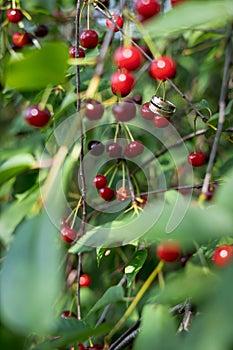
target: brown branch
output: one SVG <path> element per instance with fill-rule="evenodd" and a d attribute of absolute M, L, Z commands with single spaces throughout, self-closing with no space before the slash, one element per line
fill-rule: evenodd
<path fill-rule="evenodd" d="M 214 164 L 221 135 L 225 118 L 225 111 L 226 101 L 225 103 L 227 92 L 228 86 L 229 74 L 230 66 L 232 58 L 232 24 L 229 24 L 227 29 L 225 62 L 224 66 L 222 82 L 219 101 L 219 117 L 217 130 L 211 151 L 203 184 L 202 191 L 203 195 L 205 200 L 205 196 L 208 191 L 209 185 Z"/>

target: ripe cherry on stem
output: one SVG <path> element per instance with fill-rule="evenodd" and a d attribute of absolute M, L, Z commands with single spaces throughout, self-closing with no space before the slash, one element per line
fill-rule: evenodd
<path fill-rule="evenodd" d="M 141 114 L 144 119 L 151 120 L 154 118 L 155 114 L 150 110 L 149 106 L 150 102 L 147 102 L 143 104 L 141 108 Z"/>
<path fill-rule="evenodd" d="M 145 19 L 147 19 L 156 15 L 160 12 L 160 5 L 158 1 L 156 0 L 136 0 L 135 5 L 135 11 Z"/>
<path fill-rule="evenodd" d="M 111 84 L 112 93 L 118 96 L 124 97 L 128 95 L 131 91 L 133 88 L 135 83 L 135 79 L 133 75 L 129 72 L 125 70 L 124 70 L 117 72 L 113 73 L 110 80 Z"/>
<path fill-rule="evenodd" d="M 170 57 L 167 56 L 163 56 L 159 58 L 154 60 L 151 64 L 149 70 L 149 72 L 152 78 L 154 79 L 161 80 L 163 81 L 167 79 L 171 79 L 175 77 L 176 73 L 176 65 L 174 60 Z"/>
<path fill-rule="evenodd" d="M 20 9 L 12 8 L 7 10 L 6 16 L 9 22 L 13 23 L 17 23 L 21 21 L 22 20 L 24 16 L 21 10 Z"/>
<path fill-rule="evenodd" d="M 106 187 L 100 189 L 99 192 L 100 197 L 106 201 L 109 201 L 114 197 L 115 193 L 113 189 L 109 187 L 106 186 Z"/>
<path fill-rule="evenodd" d="M 134 118 L 136 115 L 136 106 L 134 102 L 132 101 L 123 101 L 121 102 L 115 103 L 112 110 L 113 114 L 117 120 L 121 122 L 125 122 L 130 120 Z"/>
<path fill-rule="evenodd" d="M 141 154 L 142 153 L 144 149 L 144 145 L 139 141 L 131 141 L 125 148 L 124 153 L 128 158 L 132 158 L 137 156 Z"/>
<path fill-rule="evenodd" d="M 31 39 L 28 33 L 24 32 L 15 32 L 12 36 L 12 40 L 14 44 L 18 47 L 22 47 L 30 43 L 31 43 Z"/>
<path fill-rule="evenodd" d="M 106 25 L 109 29 L 113 29 L 115 33 L 116 32 L 119 31 L 118 27 L 122 28 L 123 26 L 123 21 L 122 17 L 116 14 L 112 14 L 112 19 L 117 25 L 117 26 L 113 24 L 111 20 L 108 17 L 106 20 Z"/>
<path fill-rule="evenodd" d="M 107 178 L 103 175 L 102 174 L 98 174 L 94 177 L 93 181 L 93 185 L 98 189 L 100 189 L 106 186 L 107 182 Z"/>
<path fill-rule="evenodd" d="M 87 274 L 82 274 L 80 277 L 80 279 L 79 284 L 80 282 L 80 287 L 89 287 L 91 283 L 91 277 Z"/>
<path fill-rule="evenodd" d="M 47 108 L 42 108 L 38 105 L 31 105 L 33 106 L 29 106 L 23 113 L 25 121 L 31 126 L 40 128 L 43 127 L 48 124 L 49 121 L 51 117 L 51 114 Z"/>
<path fill-rule="evenodd" d="M 92 99 L 89 99 L 85 101 L 85 108 L 84 113 L 86 117 L 90 120 L 98 120 L 103 116 L 104 112 L 104 108 L 103 104 L 96 100 Z"/>
<path fill-rule="evenodd" d="M 94 30 L 87 29 L 82 32 L 79 39 L 80 43 L 84 48 L 91 49 L 95 48 L 98 44 L 99 37 L 98 36 L 97 32 Z"/>
<path fill-rule="evenodd" d="M 190 164 L 195 167 L 202 166 L 205 162 L 205 155 L 201 152 L 196 152 L 198 153 L 192 152 L 188 154 L 188 160 L 189 164 Z"/>
<path fill-rule="evenodd" d="M 177 260 L 180 257 L 181 253 L 181 248 L 179 243 L 175 241 L 163 241 L 165 242 L 161 242 L 157 247 L 157 255 L 159 259 L 164 261 L 167 262 L 173 262 Z"/>
<path fill-rule="evenodd" d="M 141 66 L 142 62 L 142 55 L 140 51 L 137 47 L 132 46 L 129 46 L 125 47 L 121 47 L 119 48 L 115 51 L 113 59 L 116 66 L 121 69 L 124 68 L 128 70 L 128 71 L 132 71 L 137 69 Z"/>
<path fill-rule="evenodd" d="M 215 249 L 212 256 L 212 260 L 215 265 L 219 267 L 226 267 L 232 259 L 233 255 L 233 249 L 231 245 L 221 245 Z"/>

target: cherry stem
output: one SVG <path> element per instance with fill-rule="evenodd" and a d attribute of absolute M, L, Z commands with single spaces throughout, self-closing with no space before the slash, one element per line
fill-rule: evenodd
<path fill-rule="evenodd" d="M 45 90 L 41 99 L 41 102 L 39 104 L 39 108 L 43 110 L 44 109 L 45 109 L 47 103 L 52 91 L 52 87 L 48 86 L 47 86 Z"/>
<path fill-rule="evenodd" d="M 16 1 L 14 0 L 12 0 L 12 8 L 15 9 L 16 7 Z"/>
<path fill-rule="evenodd" d="M 132 177 L 136 190 L 137 196 L 140 196 L 140 189 L 137 181 L 135 176 L 132 174 L 131 175 L 131 179 Z"/>
<path fill-rule="evenodd" d="M 109 168 L 104 174 L 105 177 L 115 168 L 116 164 L 113 164 L 113 165 L 109 167 Z"/>
<path fill-rule="evenodd" d="M 87 28 L 89 31 L 90 27 L 90 5 L 88 1 L 87 8 Z"/>
<path fill-rule="evenodd" d="M 134 204 L 135 200 L 135 195 L 133 185 L 131 180 L 129 168 L 126 160 L 123 160 L 126 170 L 127 179 L 129 184 L 129 189 L 131 196 L 132 201 Z"/>
<path fill-rule="evenodd" d="M 115 165 L 115 168 L 109 182 L 108 186 L 111 187 L 113 181 L 115 177 L 118 170 L 119 163 Z"/>
<path fill-rule="evenodd" d="M 82 202 L 82 198 L 81 196 L 76 207 L 74 211 L 74 215 L 72 220 L 71 227 L 73 229 L 77 216 L 79 208 L 80 208 Z"/>
<path fill-rule="evenodd" d="M 163 90 L 163 99 L 165 102 L 166 94 L 166 85 L 165 87 L 166 81 L 164 81 L 162 82 Z"/>
<path fill-rule="evenodd" d="M 196 136 L 197 128 L 197 120 L 198 116 L 197 115 L 194 119 L 194 139 L 193 137 L 194 145 L 194 152 L 196 155 L 197 151 L 197 134 Z"/>
<path fill-rule="evenodd" d="M 162 83 L 164 82 L 160 80 L 155 91 L 155 94 L 156 96 L 160 88 Z"/>
<path fill-rule="evenodd" d="M 116 127 L 114 138 L 114 143 L 116 143 L 116 142 L 120 128 L 120 124 L 118 123 L 117 122 Z"/>
<path fill-rule="evenodd" d="M 109 334 L 105 339 L 105 344 L 108 344 L 115 333 L 120 330 L 125 323 L 128 318 L 134 310 L 143 296 L 146 292 L 150 286 L 151 284 L 162 269 L 164 265 L 164 261 L 159 261 L 158 265 L 155 268 L 142 286 L 136 295 L 133 301 L 127 309 L 122 317 L 118 322 L 113 328 Z"/>
<path fill-rule="evenodd" d="M 134 141 L 134 138 L 129 128 L 126 124 L 122 123 L 120 124 L 123 125 L 124 130 L 125 128 L 126 133 L 129 137 L 131 141 Z"/>
<path fill-rule="evenodd" d="M 122 187 L 125 188 L 125 179 L 126 181 L 125 174 L 125 162 L 122 162 Z"/>

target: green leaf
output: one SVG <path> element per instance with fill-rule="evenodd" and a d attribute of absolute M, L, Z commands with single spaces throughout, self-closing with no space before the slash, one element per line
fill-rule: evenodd
<path fill-rule="evenodd" d="M 24 91 L 29 90 L 39 90 L 49 85 L 53 86 L 64 83 L 67 64 L 68 50 L 65 44 L 61 43 L 51 43 L 45 45 L 40 49 L 25 49 L 23 55 L 11 57 L 6 63 L 5 70 L 5 85 L 8 87 Z"/>
<path fill-rule="evenodd" d="M 232 215 L 233 211 L 233 200 L 232 202 L 233 194 L 233 188 L 232 184 L 233 180 L 233 171 L 231 168 L 231 170 L 227 176 L 226 175 L 227 180 L 226 183 L 222 184 L 218 190 L 216 194 L 216 202 L 219 207 L 224 209 Z"/>
<path fill-rule="evenodd" d="M 94 313 L 100 309 L 101 309 L 110 304 L 117 303 L 115 302 L 123 301 L 124 295 L 124 291 L 122 286 L 112 286 L 114 287 L 110 287 L 91 309 L 88 313 L 86 317 L 87 317 L 91 314 Z"/>
<path fill-rule="evenodd" d="M 11 329 L 17 332 L 26 334 L 30 332 L 46 333 L 51 331 L 55 317 L 54 302 L 60 293 L 62 287 L 61 283 L 61 279 L 63 275 L 62 270 L 58 268 L 62 259 L 61 252 L 57 243 L 57 231 L 54 225 L 50 221 L 47 215 L 43 214 L 24 223 L 17 229 L 15 239 L 7 256 L 3 263 L 2 269 L 0 290 L 1 298 L 0 304 L 1 316 L 2 321 Z"/>
<path fill-rule="evenodd" d="M 38 197 L 39 193 L 38 191 L 34 191 L 34 192 L 30 194 L 26 197 L 23 199 L 16 201 L 8 207 L 1 213 L 0 218 L 0 238 L 5 245 L 9 244 L 12 238 L 12 234 L 17 226 L 22 220 L 29 212 Z"/>
<path fill-rule="evenodd" d="M 62 331 L 57 330 L 56 336 L 58 333 L 60 337 L 56 339 L 46 341 L 33 348 L 32 350 L 49 350 L 67 347 L 69 345 L 75 342 L 83 342 L 89 339 L 89 338 L 102 335 L 109 331 L 109 327 L 106 323 L 99 326 L 94 329 L 90 328 L 81 321 L 77 320 L 70 320 L 66 319 L 68 320 L 64 320 L 63 329 Z"/>
<path fill-rule="evenodd" d="M 146 249 L 142 249 L 144 250 L 140 250 L 136 251 L 133 257 L 130 261 L 126 266 L 125 268 L 125 272 L 127 280 L 127 286 L 129 287 L 131 286 L 134 279 L 137 274 L 141 269 L 145 262 L 148 254 Z"/>
<path fill-rule="evenodd" d="M 35 164 L 35 160 L 31 154 L 20 154 L 11 158 L 5 162 L 0 166 L 0 185 L 12 178 L 28 170 L 33 168 Z"/>
<path fill-rule="evenodd" d="M 149 21 L 146 27 L 148 34 L 153 38 L 174 34 L 181 33 L 189 28 L 197 26 L 205 25 L 209 23 L 213 25 L 212 21 L 217 21 L 221 23 L 225 23 L 233 17 L 233 2 L 230 0 L 213 0 L 211 1 L 187 1 L 182 4 L 174 9 L 168 12 Z"/>
<path fill-rule="evenodd" d="M 137 336 L 133 350 L 150 349 L 168 350 L 175 349 L 179 349 L 179 339 L 176 334 L 175 322 L 172 316 L 169 311 L 168 307 L 161 305 L 146 305 L 143 309 L 142 315 L 142 319 L 141 330 L 138 336 Z"/>

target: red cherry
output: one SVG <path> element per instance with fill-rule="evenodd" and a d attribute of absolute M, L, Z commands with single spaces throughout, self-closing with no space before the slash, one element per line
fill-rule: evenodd
<path fill-rule="evenodd" d="M 108 153 L 109 157 L 114 158 L 120 158 L 122 155 L 122 147 L 117 143 L 113 142 L 108 145 L 106 149 Z"/>
<path fill-rule="evenodd" d="M 174 60 L 170 57 L 166 56 L 163 56 L 153 61 L 150 66 L 149 70 L 150 74 L 153 79 L 163 80 L 170 79 L 174 78 L 176 74 L 176 65 Z"/>
<path fill-rule="evenodd" d="M 150 120 L 154 118 L 155 114 L 149 109 L 149 104 L 151 103 L 147 102 L 143 104 L 141 108 L 141 114 L 144 119 Z"/>
<path fill-rule="evenodd" d="M 124 201 L 130 198 L 130 192 L 127 188 L 123 187 L 121 187 L 117 189 L 116 194 L 116 199 L 119 201 Z"/>
<path fill-rule="evenodd" d="M 189 164 L 190 164 L 195 167 L 202 166 L 205 162 L 205 155 L 201 152 L 196 152 L 198 153 L 192 152 L 188 155 L 188 160 Z"/>
<path fill-rule="evenodd" d="M 103 116 L 104 112 L 104 106 L 99 101 L 92 99 L 87 99 L 85 102 L 85 109 L 84 113 L 86 117 L 90 120 L 98 120 Z"/>
<path fill-rule="evenodd" d="M 115 193 L 113 189 L 109 187 L 103 187 L 105 188 L 101 188 L 99 191 L 99 193 L 100 197 L 106 201 L 109 201 L 114 197 Z"/>
<path fill-rule="evenodd" d="M 80 277 L 80 287 L 89 287 L 91 283 L 91 278 L 90 276 L 86 274 L 82 274 Z"/>
<path fill-rule="evenodd" d="M 117 26 L 113 24 L 111 20 L 107 18 L 106 21 L 106 26 L 110 29 L 114 29 L 114 33 L 115 32 L 119 31 L 118 27 L 122 28 L 123 26 L 123 21 L 122 17 L 116 14 L 112 14 L 112 19 L 118 26 L 117 28 Z"/>
<path fill-rule="evenodd" d="M 137 156 L 141 154 L 142 153 L 144 149 L 144 145 L 139 141 L 131 141 L 125 148 L 124 153 L 128 158 L 132 158 Z"/>
<path fill-rule="evenodd" d="M 77 315 L 73 312 L 69 310 L 64 310 L 61 315 L 61 318 L 67 319 L 68 318 L 77 318 Z"/>
<path fill-rule="evenodd" d="M 135 5 L 135 11 L 140 15 L 146 19 L 147 19 L 159 13 L 160 11 L 160 5 L 158 1 L 156 0 L 136 0 Z"/>
<path fill-rule="evenodd" d="M 71 46 L 69 49 L 69 57 L 72 58 L 76 58 L 76 48 L 75 46 Z M 78 58 L 84 58 L 85 56 L 85 52 L 83 48 L 79 47 L 78 50 Z"/>
<path fill-rule="evenodd" d="M 22 20 L 24 16 L 21 10 L 19 9 L 15 9 L 11 8 L 10 10 L 9 8 L 6 14 L 6 16 L 9 22 L 13 23 L 17 23 L 21 21 Z"/>
<path fill-rule="evenodd" d="M 128 95 L 131 91 L 133 88 L 135 83 L 135 79 L 133 75 L 129 72 L 125 70 L 124 70 L 117 72 L 113 73 L 110 80 L 111 82 L 111 87 L 113 94 L 124 97 Z"/>
<path fill-rule="evenodd" d="M 142 62 L 142 55 L 140 51 L 137 47 L 131 46 L 127 47 L 121 47 L 116 50 L 113 57 L 114 62 L 117 67 L 121 69 L 124 68 L 130 71 L 136 70 L 137 69 L 141 66 Z"/>
<path fill-rule="evenodd" d="M 30 37 L 28 33 L 19 32 L 15 32 L 12 37 L 12 40 L 14 44 L 18 47 L 22 47 L 30 43 L 31 41 Z"/>
<path fill-rule="evenodd" d="M 88 143 L 88 150 L 90 150 L 90 153 L 95 156 L 99 156 L 100 155 L 104 152 L 104 148 L 105 148 L 103 144 L 99 141 L 95 140 L 93 140 Z"/>
<path fill-rule="evenodd" d="M 40 25 L 38 25 L 35 30 L 34 32 L 35 36 L 42 38 L 46 36 L 48 33 L 49 32 L 48 27 L 42 24 Z"/>
<path fill-rule="evenodd" d="M 91 347 L 87 347 L 86 350 L 103 350 L 104 348 L 104 346 L 99 344 L 93 344 L 93 346 Z"/>
<path fill-rule="evenodd" d="M 118 121 L 123 122 L 124 122 L 128 121 L 132 119 L 136 116 L 136 106 L 133 101 L 124 101 L 116 103 L 115 103 L 112 110 L 113 114 Z"/>
<path fill-rule="evenodd" d="M 68 243 L 69 243 L 73 242 L 76 238 L 77 237 L 77 233 L 67 225 L 64 225 L 61 229 L 60 233 L 62 240 Z"/>
<path fill-rule="evenodd" d="M 171 4 L 174 6 L 175 6 L 185 1 L 186 0 L 171 0 Z"/>
<path fill-rule="evenodd" d="M 141 105 L 142 101 L 142 95 L 138 93 L 135 93 L 132 97 L 132 99 L 136 104 Z"/>
<path fill-rule="evenodd" d="M 154 114 L 154 125 L 159 128 L 164 128 L 168 126 L 169 124 L 169 119 L 162 116 L 158 114 Z"/>
<path fill-rule="evenodd" d="M 173 262 L 177 260 L 180 257 L 181 253 L 181 248 L 179 243 L 175 241 L 163 241 L 165 242 L 161 242 L 157 247 L 157 255 L 160 260 L 164 260 L 166 262 Z"/>
<path fill-rule="evenodd" d="M 23 113 L 25 121 L 31 126 L 40 128 L 46 126 L 49 121 L 51 117 L 51 115 L 48 109 L 44 108 L 45 109 L 41 109 L 39 105 L 31 105 L 33 106 L 29 106 Z"/>
<path fill-rule="evenodd" d="M 99 40 L 97 32 L 95 30 L 91 30 L 89 29 L 82 32 L 79 39 L 80 43 L 84 48 L 91 49 L 95 48 L 98 44 L 98 40 Z"/>
<path fill-rule="evenodd" d="M 223 245 L 221 246 L 216 248 L 213 253 L 212 258 L 213 263 L 217 266 L 220 267 L 226 267 L 232 258 L 233 254 L 233 249 L 231 245 Z"/>
<path fill-rule="evenodd" d="M 84 345 L 80 343 L 79 345 L 78 343 L 79 350 L 86 350 L 86 349 Z"/>
<path fill-rule="evenodd" d="M 107 178 L 103 175 L 102 174 L 98 174 L 94 177 L 93 181 L 93 185 L 98 189 L 100 189 L 106 186 L 107 182 Z"/>

